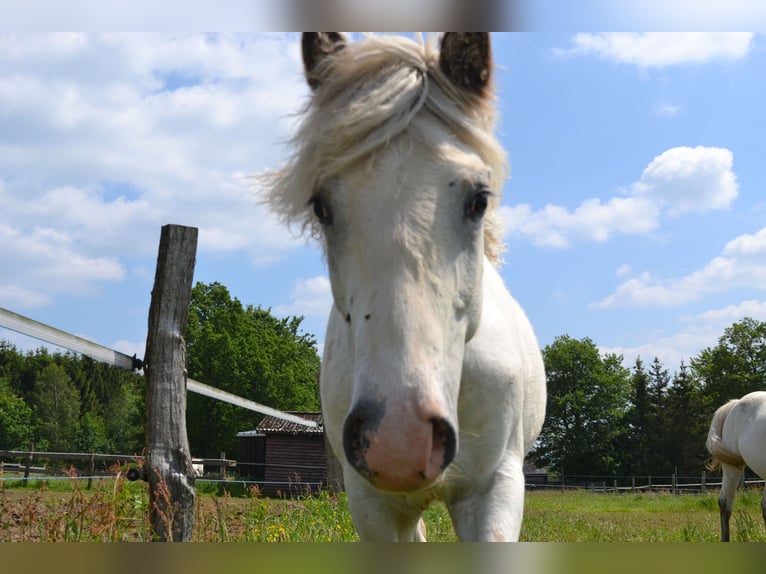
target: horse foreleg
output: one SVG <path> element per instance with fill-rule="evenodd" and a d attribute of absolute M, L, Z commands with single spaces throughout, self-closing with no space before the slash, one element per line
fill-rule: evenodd
<path fill-rule="evenodd" d="M 490 542 L 495 541 L 518 541 L 522 523 L 524 499 L 524 478 L 521 461 L 508 460 L 485 485 L 477 485 L 467 496 L 451 501 L 447 504 L 458 538 L 462 541 Z"/>
<path fill-rule="evenodd" d="M 720 514 L 721 528 L 721 541 L 726 542 L 730 541 L 730 519 L 733 508 L 733 501 L 743 470 L 743 469 L 727 464 L 723 463 L 722 468 L 723 473 L 721 490 L 718 502 Z"/>
<path fill-rule="evenodd" d="M 765 527 L 766 525 L 766 489 L 765 487 L 761 502 L 762 516 L 763 516 Z"/>
<path fill-rule="evenodd" d="M 408 541 L 413 542 L 426 541 L 426 531 L 425 524 L 421 517 L 422 509 L 406 504 L 406 497 L 380 493 L 373 488 L 351 468 L 344 465 L 344 479 L 348 498 L 349 510 L 356 529 L 362 541 L 377 542 L 389 542 Z"/>

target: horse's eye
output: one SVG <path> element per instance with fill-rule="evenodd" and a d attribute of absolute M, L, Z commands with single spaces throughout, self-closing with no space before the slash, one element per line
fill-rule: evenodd
<path fill-rule="evenodd" d="M 480 189 L 473 194 L 468 200 L 465 206 L 465 215 L 472 219 L 478 219 L 482 217 L 487 210 L 491 193 L 486 189 Z"/>
<path fill-rule="evenodd" d="M 322 225 L 329 225 L 332 221 L 332 213 L 328 204 L 319 196 L 314 196 L 311 200 L 312 207 L 315 215 Z"/>

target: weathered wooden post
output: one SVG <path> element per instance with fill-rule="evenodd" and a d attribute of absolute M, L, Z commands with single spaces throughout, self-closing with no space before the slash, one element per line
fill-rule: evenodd
<path fill-rule="evenodd" d="M 30 469 L 32 464 L 34 448 L 34 442 L 29 447 L 29 451 L 25 461 L 24 479 L 28 479 L 30 474 Z"/>
<path fill-rule="evenodd" d="M 147 344 L 144 361 L 147 411 L 146 433 L 147 449 L 145 461 L 146 476 L 149 483 L 150 517 L 154 541 L 191 541 L 194 527 L 195 477 L 192 465 L 186 427 L 186 370 L 184 333 L 190 304 L 198 232 L 196 228 L 165 224 L 162 229 L 154 284 L 149 314 Z"/>

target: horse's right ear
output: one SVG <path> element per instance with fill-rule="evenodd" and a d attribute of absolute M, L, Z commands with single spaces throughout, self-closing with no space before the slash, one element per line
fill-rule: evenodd
<path fill-rule="evenodd" d="M 439 62 L 440 69 L 457 86 L 474 94 L 484 97 L 488 95 L 491 83 L 491 53 L 489 33 L 485 32 L 470 33 L 456 32 L 446 32 L 442 38 Z"/>
<path fill-rule="evenodd" d="M 322 80 L 321 76 L 317 71 L 318 64 L 326 57 L 345 47 L 346 43 L 346 39 L 341 33 L 335 32 L 304 32 L 302 36 L 302 54 L 305 73 L 307 81 L 312 90 L 316 90 L 320 85 Z"/>

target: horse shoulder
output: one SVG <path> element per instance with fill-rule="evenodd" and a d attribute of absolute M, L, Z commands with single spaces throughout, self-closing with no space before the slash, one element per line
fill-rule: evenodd
<path fill-rule="evenodd" d="M 514 425 L 521 430 L 524 454 L 529 449 L 539 433 L 543 423 L 546 402 L 545 373 L 542 357 L 533 329 L 523 310 L 507 289 L 497 271 L 489 262 L 485 261 L 483 310 L 481 321 L 475 335 L 466 345 L 463 372 L 463 386 L 461 390 L 461 410 L 479 401 L 483 410 L 476 416 L 498 416 L 505 419 L 507 425 Z M 466 409 L 473 413 L 475 409 Z M 508 432 L 515 431 L 509 427 Z"/>

